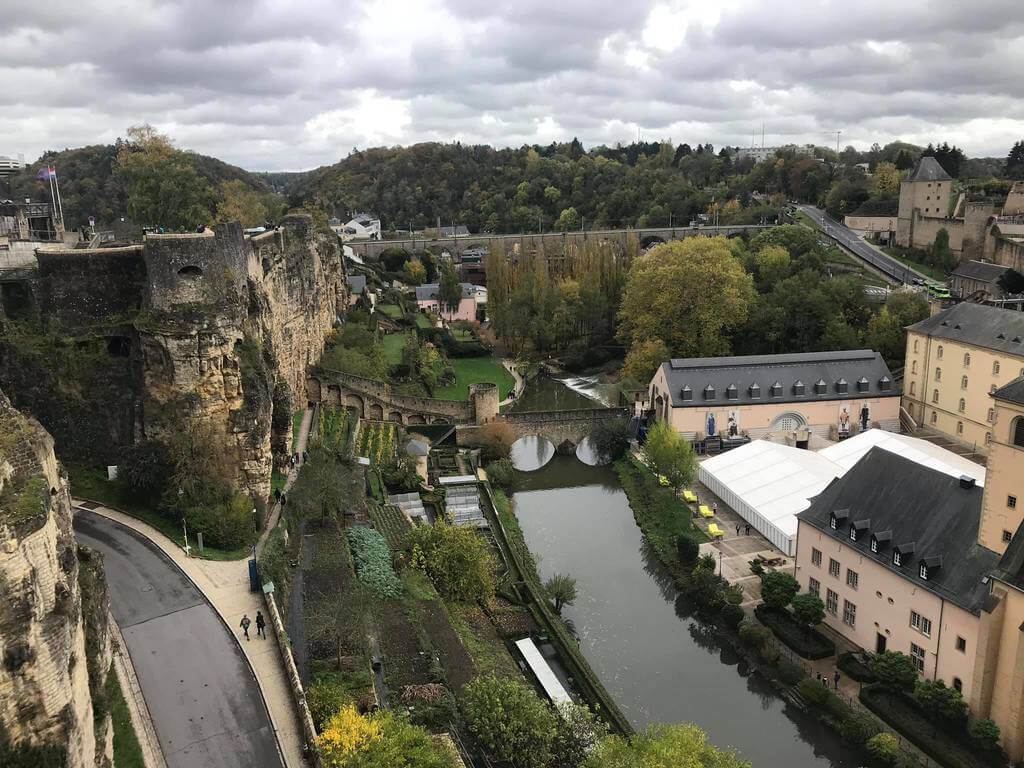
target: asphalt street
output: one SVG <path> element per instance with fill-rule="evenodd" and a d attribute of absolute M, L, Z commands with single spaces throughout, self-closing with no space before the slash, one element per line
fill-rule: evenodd
<path fill-rule="evenodd" d="M 872 247 L 846 226 L 830 217 L 823 211 L 813 206 L 799 204 L 798 208 L 823 228 L 825 234 L 852 252 L 857 256 L 899 283 L 911 284 L 915 278 L 926 279 L 929 277 L 907 267 L 897 260 Z"/>
<path fill-rule="evenodd" d="M 104 554 L 112 612 L 121 630 L 155 726 L 169 768 L 283 768 L 271 721 L 254 675 L 238 643 L 197 588 L 158 547 L 133 530 L 79 507 L 75 512 L 74 527 L 79 542 Z M 249 632 L 255 637 L 255 626 Z"/>

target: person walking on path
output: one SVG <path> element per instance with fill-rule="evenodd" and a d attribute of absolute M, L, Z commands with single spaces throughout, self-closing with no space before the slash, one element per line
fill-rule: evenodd
<path fill-rule="evenodd" d="M 263 639 L 266 639 L 265 626 L 265 619 L 261 611 L 258 609 L 256 616 L 256 620 L 255 620 L 257 632 L 257 636 Z"/>
<path fill-rule="evenodd" d="M 749 523 L 745 525 L 745 535 L 749 536 L 750 534 L 750 529 L 751 527 Z"/>
<path fill-rule="evenodd" d="M 735 528 L 737 537 L 740 535 L 740 528 L 741 528 L 740 524 L 736 524 Z"/>
<path fill-rule="evenodd" d="M 302 459 L 303 463 L 307 462 L 308 460 L 308 452 L 304 451 L 302 453 Z"/>
<path fill-rule="evenodd" d="M 836 691 L 838 691 L 841 677 L 838 668 L 834 674 L 834 686 Z"/>
<path fill-rule="evenodd" d="M 247 641 L 250 640 L 249 629 L 251 622 L 247 614 L 244 614 L 239 626 L 243 629 L 244 636 Z"/>

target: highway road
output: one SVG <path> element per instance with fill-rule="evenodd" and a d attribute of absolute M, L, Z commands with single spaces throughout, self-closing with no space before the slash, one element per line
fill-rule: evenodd
<path fill-rule="evenodd" d="M 858 257 L 897 282 L 911 285 L 915 279 L 929 279 L 928 276 L 907 267 L 900 262 L 868 244 L 854 232 L 841 223 L 833 219 L 823 211 L 813 206 L 798 204 L 797 208 L 817 223 L 825 234 Z"/>
<path fill-rule="evenodd" d="M 271 722 L 256 679 L 238 643 L 194 584 L 157 546 L 133 530 L 87 510 L 76 507 L 74 529 L 79 542 L 104 554 L 112 612 L 125 640 L 169 768 L 284 768 Z"/>

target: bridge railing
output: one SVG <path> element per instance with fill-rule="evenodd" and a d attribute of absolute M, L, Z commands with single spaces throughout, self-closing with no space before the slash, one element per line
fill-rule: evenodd
<path fill-rule="evenodd" d="M 501 415 L 504 420 L 512 422 L 543 422 L 547 423 L 561 421 L 591 421 L 620 418 L 629 418 L 631 414 L 631 409 L 626 407 L 577 409 L 534 411 L 524 411 L 508 412 Z"/>

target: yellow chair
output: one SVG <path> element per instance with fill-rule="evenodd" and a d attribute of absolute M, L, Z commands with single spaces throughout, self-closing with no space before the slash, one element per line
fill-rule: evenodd
<path fill-rule="evenodd" d="M 658 479 L 661 486 L 669 486 L 670 484 L 669 479 L 663 475 L 658 475 Z"/>
<path fill-rule="evenodd" d="M 689 489 L 685 489 L 683 492 L 683 497 L 686 502 L 691 503 L 697 503 L 698 499 L 697 495 L 693 491 Z"/>
<path fill-rule="evenodd" d="M 711 523 L 708 528 L 708 532 L 711 536 L 715 538 L 724 537 L 724 531 L 718 527 L 717 523 Z"/>
<path fill-rule="evenodd" d="M 714 516 L 712 509 L 705 505 L 699 505 L 699 512 L 700 516 L 706 518 L 710 518 Z"/>

